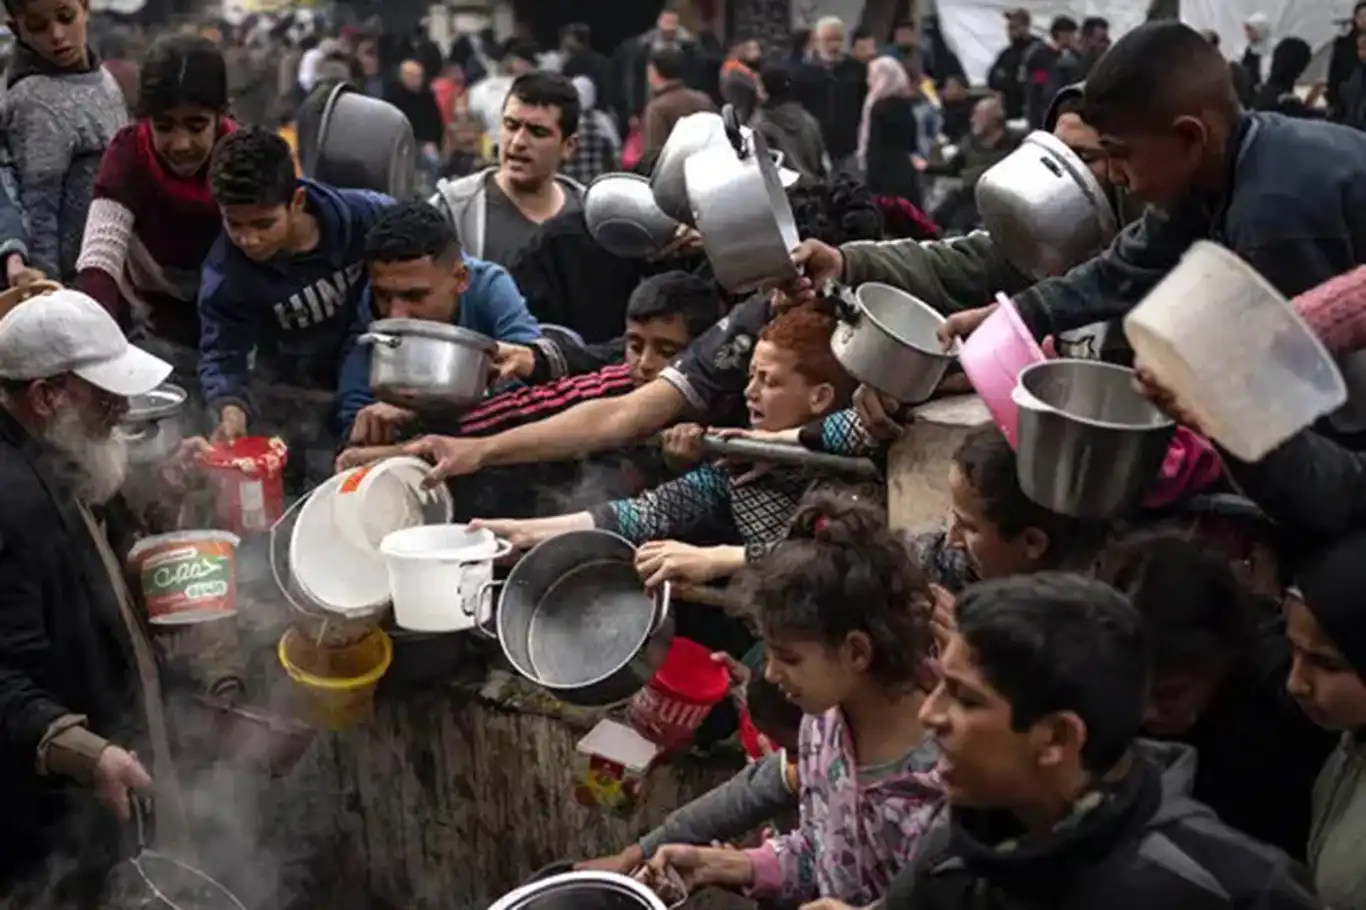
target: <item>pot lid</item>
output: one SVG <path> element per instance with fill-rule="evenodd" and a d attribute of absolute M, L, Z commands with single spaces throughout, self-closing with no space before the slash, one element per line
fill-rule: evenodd
<path fill-rule="evenodd" d="M 134 396 L 129 399 L 129 408 L 123 420 L 124 423 L 138 423 L 159 419 L 176 413 L 183 407 L 187 399 L 187 392 L 176 384 L 164 383 L 162 385 L 143 395 Z"/>
<path fill-rule="evenodd" d="M 496 351 L 497 343 L 489 337 L 469 330 L 443 323 L 427 320 L 400 318 L 377 320 L 369 326 L 367 331 L 378 334 L 403 335 L 410 335 L 454 342 L 466 346 L 483 350 L 490 354 Z"/>
<path fill-rule="evenodd" d="M 1111 236 L 1117 232 L 1118 226 L 1116 214 L 1102 187 L 1086 164 L 1060 139 L 1048 132 L 1037 130 L 1027 136 L 1023 142 L 1041 149 L 1064 168 L 1089 199 L 1105 234 Z"/>

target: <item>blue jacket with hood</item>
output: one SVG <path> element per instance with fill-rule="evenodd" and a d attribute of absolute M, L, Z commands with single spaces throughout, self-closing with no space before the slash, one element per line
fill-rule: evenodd
<path fill-rule="evenodd" d="M 198 305 L 201 319 L 200 380 L 212 415 L 228 404 L 237 404 L 251 414 L 249 376 L 270 384 L 329 391 L 337 388 L 340 369 L 350 345 L 367 320 L 363 315 L 362 298 L 368 286 L 363 263 L 364 237 L 384 209 L 395 202 L 388 196 L 364 190 L 340 189 L 305 179 L 306 210 L 317 218 L 322 238 L 314 250 L 257 264 L 248 258 L 221 234 L 205 260 Z"/>

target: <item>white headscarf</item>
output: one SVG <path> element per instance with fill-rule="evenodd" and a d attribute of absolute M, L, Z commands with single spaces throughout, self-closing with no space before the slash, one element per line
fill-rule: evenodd
<path fill-rule="evenodd" d="M 869 137 L 871 114 L 874 105 L 883 98 L 901 96 L 909 99 L 913 93 L 909 78 L 901 62 L 891 56 L 879 56 L 869 64 L 868 75 L 869 87 L 864 104 L 859 130 L 858 161 L 861 168 L 866 168 L 866 157 Z"/>
<path fill-rule="evenodd" d="M 618 130 L 611 117 L 604 112 L 596 109 L 596 87 L 591 78 L 585 75 L 574 76 L 571 81 L 579 97 L 581 108 L 581 119 L 592 119 L 599 132 L 607 136 L 615 148 L 620 148 L 622 143 Z"/>

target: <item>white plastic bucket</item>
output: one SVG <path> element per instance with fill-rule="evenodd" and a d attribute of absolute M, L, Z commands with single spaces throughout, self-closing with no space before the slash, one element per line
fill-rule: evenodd
<path fill-rule="evenodd" d="M 1191 246 L 1177 266 L 1125 317 L 1124 328 L 1139 363 L 1149 369 L 1195 415 L 1203 430 L 1241 460 L 1256 461 L 1304 427 L 1341 406 L 1348 396 L 1342 375 L 1325 347 L 1289 304 L 1258 272 L 1224 247 L 1201 240 Z"/>
<path fill-rule="evenodd" d="M 393 457 L 350 470 L 331 499 L 333 520 L 338 530 L 352 546 L 378 554 L 380 543 L 388 534 L 427 523 L 449 521 L 453 512 L 448 489 L 443 483 L 427 490 L 423 486 L 423 479 L 431 468 L 426 462 L 414 457 Z"/>
<path fill-rule="evenodd" d="M 511 545 L 495 537 L 492 532 L 459 524 L 416 526 L 392 533 L 383 539 L 380 549 L 385 559 L 396 624 L 405 629 L 424 632 L 453 632 L 473 628 L 480 620 L 480 592 L 493 578 L 493 562 L 510 551 Z"/>

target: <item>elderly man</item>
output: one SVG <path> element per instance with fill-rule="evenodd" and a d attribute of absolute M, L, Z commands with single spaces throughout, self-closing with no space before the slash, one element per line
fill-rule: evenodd
<path fill-rule="evenodd" d="M 126 551 L 116 499 L 128 465 L 125 443 L 113 433 L 132 396 L 149 392 L 169 376 L 171 365 L 129 344 L 113 319 L 95 300 L 72 290 L 58 290 L 21 303 L 0 320 L 0 488 L 5 491 L 5 508 L 0 511 L 0 800 L 7 816 L 0 832 L 0 894 L 18 899 L 8 907 L 91 907 L 106 871 L 117 858 L 120 820 L 128 819 L 130 791 L 152 787 L 151 776 L 132 748 L 147 745 L 154 759 L 168 760 L 154 659 L 122 575 L 122 556 Z M 165 783 L 157 788 L 159 821 L 177 816 L 181 806 Z"/>
<path fill-rule="evenodd" d="M 859 129 L 867 87 L 867 66 L 847 53 L 845 25 L 838 17 L 827 17 L 818 21 L 813 31 L 811 57 L 797 70 L 795 92 L 799 101 L 820 122 L 824 144 L 837 170 L 849 163 L 857 149 Z"/>

